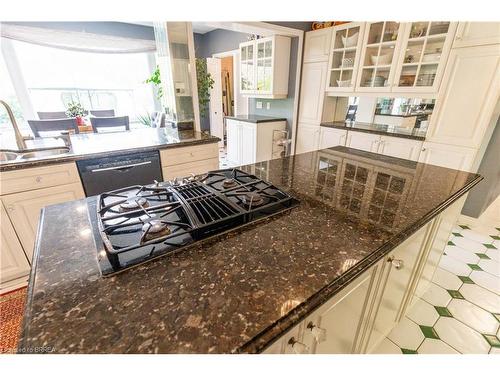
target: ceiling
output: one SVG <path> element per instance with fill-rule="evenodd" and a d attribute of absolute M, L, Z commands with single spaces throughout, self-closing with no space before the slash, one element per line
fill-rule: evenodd
<path fill-rule="evenodd" d="M 212 26 L 207 23 L 203 22 L 192 22 L 192 28 L 194 33 L 203 34 L 214 30 L 218 28 Z"/>

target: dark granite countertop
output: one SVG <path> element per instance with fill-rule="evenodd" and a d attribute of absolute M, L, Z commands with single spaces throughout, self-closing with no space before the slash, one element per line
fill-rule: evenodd
<path fill-rule="evenodd" d="M 364 132 L 377 134 L 411 139 L 418 140 L 425 140 L 425 136 L 426 132 L 418 129 L 410 129 L 391 125 L 357 122 L 352 123 L 340 121 L 334 121 L 332 122 L 322 122 L 320 125 L 324 127 L 343 129 L 354 131 Z"/>
<path fill-rule="evenodd" d="M 286 118 L 274 117 L 270 116 L 256 115 L 239 115 L 237 116 L 225 116 L 226 119 L 232 119 L 245 122 L 258 123 L 272 122 L 279 121 L 286 121 Z"/>
<path fill-rule="evenodd" d="M 68 153 L 41 158 L 0 162 L 0 171 L 4 171 L 72 161 L 90 157 L 107 156 L 114 154 L 145 151 L 149 150 L 188 146 L 200 144 L 218 142 L 220 138 L 192 130 L 184 130 L 180 131 L 172 128 L 152 128 L 150 129 L 139 129 L 122 132 L 76 134 L 71 136 L 72 150 Z M 28 148 L 32 149 L 54 147 L 60 147 L 64 145 L 62 141 L 46 137 L 27 141 Z M 14 137 L 9 137 L 13 139 L 3 139 L 0 148 L 16 150 Z"/>
<path fill-rule="evenodd" d="M 258 167 L 262 176 L 300 200 L 300 204 L 288 213 L 271 218 L 107 278 L 100 277 L 96 252 L 104 250 L 101 242 L 93 240 L 91 221 L 96 220 L 91 198 L 47 207 L 43 211 L 35 252 L 19 349 L 23 352 L 39 346 L 48 346 L 58 353 L 205 353 L 260 352 L 408 237 L 483 179 L 475 174 L 403 160 L 343 147 L 336 147 L 242 167 L 247 172 Z"/>
<path fill-rule="evenodd" d="M 416 117 L 419 115 L 417 114 L 399 114 L 385 113 L 375 112 L 375 115 L 378 116 L 383 116 L 400 117 L 404 118 L 411 117 Z"/>

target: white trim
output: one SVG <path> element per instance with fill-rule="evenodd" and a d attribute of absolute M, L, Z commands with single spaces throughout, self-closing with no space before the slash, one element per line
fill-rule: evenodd
<path fill-rule="evenodd" d="M 243 95 L 236 93 L 236 83 L 239 89 L 239 79 L 238 75 L 239 69 L 236 69 L 236 63 L 239 63 L 239 49 L 238 49 L 217 53 L 212 54 L 212 58 L 216 58 L 233 57 L 233 83 L 234 115 L 238 115 L 238 110 L 237 112 L 239 101 L 239 97 L 240 95 L 243 99 Z M 248 101 L 248 98 L 244 98 L 247 100 Z M 248 109 L 248 102 L 247 106 Z"/>
<path fill-rule="evenodd" d="M 190 65 L 190 78 L 191 82 L 192 94 L 194 117 L 194 130 L 199 132 L 201 131 L 200 118 L 199 103 L 197 83 L 196 64 L 195 52 L 194 45 L 194 35 L 191 22 L 186 22 L 188 41 L 189 55 Z"/>

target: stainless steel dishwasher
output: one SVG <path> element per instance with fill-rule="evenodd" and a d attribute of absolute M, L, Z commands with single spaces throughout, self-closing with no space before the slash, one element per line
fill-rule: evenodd
<path fill-rule="evenodd" d="M 116 189 L 133 185 L 137 185 L 152 184 L 154 180 L 163 181 L 162 176 L 159 152 L 157 151 L 144 152 L 98 158 L 94 158 L 77 161 L 77 165 L 85 193 L 87 197 L 96 195 Z"/>

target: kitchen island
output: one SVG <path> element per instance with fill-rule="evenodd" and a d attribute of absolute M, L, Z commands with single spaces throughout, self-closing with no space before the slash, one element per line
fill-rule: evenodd
<path fill-rule="evenodd" d="M 445 221 L 444 215 L 452 209 L 456 219 L 465 194 L 482 179 L 479 175 L 384 156 L 343 147 L 327 149 L 244 166 L 242 170 L 258 175 L 299 200 L 300 204 L 287 213 L 245 227 L 107 278 L 100 276 L 97 255 L 104 247 L 93 235 L 96 217 L 94 198 L 69 202 L 44 208 L 36 244 L 19 352 L 33 352 L 36 347 L 48 347 L 50 352 L 65 353 L 186 353 L 285 352 L 296 343 L 299 336 L 286 337 L 300 326 L 305 327 L 306 319 L 349 288 L 377 265 L 393 263 L 399 269 L 393 258 L 385 258 L 409 241 L 415 241 L 425 229 L 426 255 L 405 267 L 424 277 L 429 271 L 421 259 L 440 256 L 445 244 L 434 239 Z M 421 289 L 420 279 L 415 279 L 412 271 L 411 288 Z M 365 352 L 358 344 L 353 352 Z M 350 322 L 360 313 L 354 310 Z"/>

